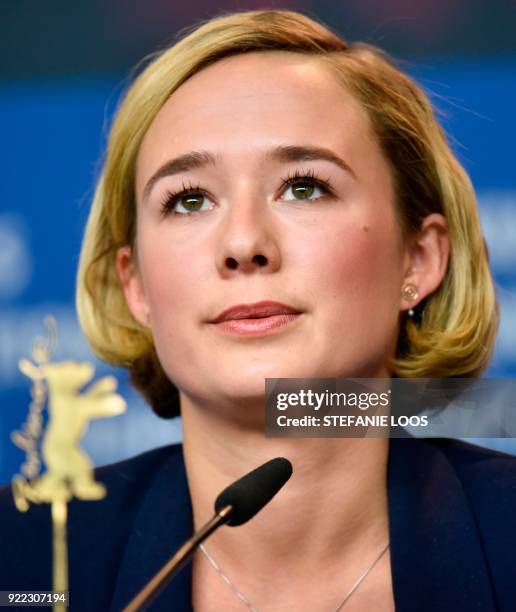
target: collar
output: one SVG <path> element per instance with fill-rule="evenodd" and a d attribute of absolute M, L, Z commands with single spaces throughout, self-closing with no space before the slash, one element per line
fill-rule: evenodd
<path fill-rule="evenodd" d="M 488 569 L 473 515 L 459 478 L 444 453 L 430 442 L 411 438 L 392 438 L 390 442 L 387 475 L 391 563 L 396 612 L 451 610 L 455 612 L 488 612 L 496 610 Z M 154 477 L 137 513 L 121 564 L 111 606 L 112 612 L 122 609 L 142 586 L 158 571 L 193 532 L 192 510 L 182 451 L 182 446 L 178 446 Z M 177 612 L 191 612 L 191 565 L 186 565 L 149 607 L 149 611 L 170 610 Z"/>

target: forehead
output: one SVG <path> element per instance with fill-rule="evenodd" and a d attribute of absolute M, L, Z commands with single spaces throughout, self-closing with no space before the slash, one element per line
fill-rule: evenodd
<path fill-rule="evenodd" d="M 177 89 L 163 106 L 147 131 L 139 151 L 137 166 L 137 184 L 172 155 L 200 149 L 235 157 L 256 154 L 277 144 L 313 144 L 339 150 L 352 164 L 353 158 L 372 154 L 369 149 L 377 147 L 368 117 L 358 102 L 346 89 L 329 67 L 319 60 L 296 53 L 274 51 L 244 54 L 223 59 L 195 74 Z"/>

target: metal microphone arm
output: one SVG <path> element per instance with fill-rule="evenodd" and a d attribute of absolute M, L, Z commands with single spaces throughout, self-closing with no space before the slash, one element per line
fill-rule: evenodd
<path fill-rule="evenodd" d="M 123 610 L 123 612 L 139 612 L 145 609 L 150 603 L 152 599 L 159 594 L 166 585 L 180 570 L 190 559 L 194 553 L 198 545 L 202 543 L 208 536 L 220 526 L 228 521 L 234 506 L 227 505 L 210 519 L 205 525 L 188 540 L 184 543 L 181 547 L 173 556 L 137 594 Z"/>

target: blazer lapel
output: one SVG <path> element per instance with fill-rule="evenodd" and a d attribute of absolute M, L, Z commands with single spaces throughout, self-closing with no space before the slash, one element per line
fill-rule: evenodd
<path fill-rule="evenodd" d="M 456 612 L 488 612 L 496 609 L 489 572 L 481 546 L 476 524 L 459 478 L 443 452 L 432 444 L 420 439 L 394 439 L 390 441 L 388 469 L 388 488 L 393 586 L 397 612 L 452 610 Z"/>
<path fill-rule="evenodd" d="M 118 576 L 110 609 L 119 612 L 170 558 L 173 554 L 193 533 L 192 511 L 181 445 L 177 452 L 167 460 L 155 476 L 139 509 L 129 538 Z M 168 610 L 176 612 L 191 612 L 191 565 L 187 564 L 173 579 L 149 606 L 148 611 Z"/>

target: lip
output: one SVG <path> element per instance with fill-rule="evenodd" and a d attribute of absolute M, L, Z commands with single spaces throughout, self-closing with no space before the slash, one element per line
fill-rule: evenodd
<path fill-rule="evenodd" d="M 280 315 L 295 315 L 300 314 L 300 311 L 288 305 L 274 301 L 263 301 L 255 303 L 236 305 L 225 310 L 209 323 L 219 323 L 232 320 L 249 319 L 258 319 Z"/>
<path fill-rule="evenodd" d="M 218 317 L 210 322 L 214 327 L 224 332 L 241 336 L 261 336 L 273 333 L 298 319 L 302 312 L 288 305 L 279 302 L 267 301 L 263 301 L 252 304 L 242 304 L 234 306 L 220 313 Z"/>

